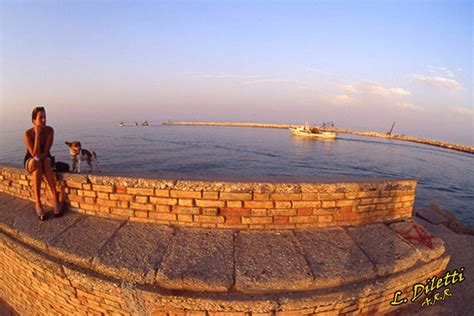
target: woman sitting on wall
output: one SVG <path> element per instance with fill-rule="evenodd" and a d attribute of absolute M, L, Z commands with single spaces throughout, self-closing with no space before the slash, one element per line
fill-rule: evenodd
<path fill-rule="evenodd" d="M 24 160 L 24 165 L 28 172 L 33 175 L 36 214 L 41 221 L 46 220 L 46 214 L 43 208 L 40 197 L 41 191 L 41 181 L 44 174 L 54 198 L 54 215 L 57 217 L 61 216 L 61 207 L 56 189 L 55 177 L 52 168 L 50 150 L 53 143 L 54 135 L 54 130 L 51 126 L 46 126 L 46 113 L 44 107 L 35 107 L 32 112 L 32 120 L 34 127 L 25 131 L 24 136 L 24 140 L 27 150 Z"/>

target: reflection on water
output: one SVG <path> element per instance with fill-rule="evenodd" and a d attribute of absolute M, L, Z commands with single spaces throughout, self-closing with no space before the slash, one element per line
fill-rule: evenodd
<path fill-rule="evenodd" d="M 445 209 L 452 210 L 466 223 L 474 227 L 474 214 L 472 205 L 474 200 L 474 162 L 473 155 L 425 145 L 400 141 L 365 137 L 347 134 L 339 134 L 337 139 L 316 139 L 294 136 L 288 130 L 230 127 L 180 126 L 159 126 L 142 127 L 90 127 L 86 129 L 67 129 L 55 128 L 55 140 L 52 152 L 59 161 L 70 161 L 65 141 L 79 140 L 85 148 L 96 152 L 103 171 L 107 174 L 121 174 L 155 177 L 232 180 L 237 179 L 252 181 L 334 181 L 365 177 L 402 178 L 412 178 L 418 180 L 416 207 L 435 202 Z M 0 164 L 21 167 L 24 150 L 22 131 L 7 131 L 0 134 Z"/>

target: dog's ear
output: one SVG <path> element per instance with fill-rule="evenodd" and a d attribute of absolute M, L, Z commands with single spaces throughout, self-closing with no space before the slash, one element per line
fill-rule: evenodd
<path fill-rule="evenodd" d="M 81 145 L 81 142 L 77 142 L 79 147 L 83 147 Z"/>
<path fill-rule="evenodd" d="M 71 144 L 71 143 L 67 141 L 64 143 L 68 146 L 72 145 Z"/>

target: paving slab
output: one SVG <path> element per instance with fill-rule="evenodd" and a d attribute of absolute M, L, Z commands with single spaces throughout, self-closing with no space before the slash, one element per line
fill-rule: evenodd
<path fill-rule="evenodd" d="M 122 221 L 114 220 L 91 216 L 82 215 L 82 219 L 77 222 L 62 233 L 54 238 L 50 244 L 49 251 L 57 255 L 61 256 L 63 260 L 69 261 L 86 267 L 90 267 L 90 263 L 93 257 L 98 256 L 99 252 L 106 242 L 110 240 L 112 236 L 124 222 Z"/>
<path fill-rule="evenodd" d="M 22 240 L 40 249 L 47 250 L 47 245 L 57 236 L 82 218 L 80 214 L 69 212 L 64 212 L 63 216 L 59 218 L 54 218 L 50 213 L 47 220 L 40 222 L 36 215 L 29 211 L 22 210 L 22 216 L 17 216 L 12 226 L 18 233 L 18 237 Z M 30 202 L 31 206 L 35 205 L 31 202 Z"/>
<path fill-rule="evenodd" d="M 15 196 L 7 194 L 0 192 L 0 207 L 3 206 L 5 206 L 12 202 L 13 200 L 17 199 L 19 199 L 15 197 Z"/>
<path fill-rule="evenodd" d="M 233 282 L 234 261 L 233 258 L 233 232 L 229 230 L 203 229 L 191 228 L 182 229 L 176 228 L 176 232 L 168 248 L 161 265 L 156 274 L 156 282 L 165 288 L 215 292 L 225 292 L 232 286 Z"/>
<path fill-rule="evenodd" d="M 346 228 L 348 233 L 375 266 L 378 275 L 382 276 L 398 272 L 406 269 L 414 265 L 420 258 L 419 252 L 401 239 L 396 233 L 384 224 L 371 224 L 359 227 Z"/>
<path fill-rule="evenodd" d="M 400 222 L 390 224 L 389 227 L 402 237 L 402 238 L 419 252 L 421 260 L 427 262 L 439 257 L 445 252 L 444 242 L 439 238 L 426 231 L 423 227 L 412 220 L 408 221 Z"/>
<path fill-rule="evenodd" d="M 9 200 L 5 203 L 0 203 L 0 225 L 6 230 L 10 232 L 14 230 L 12 227 L 16 220 L 18 218 L 22 216 L 34 216 L 38 220 L 35 214 L 34 208 L 34 204 L 29 201 L 17 198 L 13 199 L 14 200 Z M 3 196 L 2 199 L 3 202 Z"/>
<path fill-rule="evenodd" d="M 97 270 L 107 274 L 118 275 L 129 281 L 133 281 L 143 283 L 154 283 L 155 274 L 164 256 L 174 231 L 169 226 L 146 223 L 128 222 L 117 231 L 112 239 L 104 247 L 101 254 L 93 259 L 93 265 Z"/>
<path fill-rule="evenodd" d="M 329 228 L 324 230 L 318 229 L 295 231 L 295 234 L 300 242 L 314 277 L 313 288 L 321 288 L 334 287 L 375 277 L 375 271 L 374 266 L 343 228 Z"/>
<path fill-rule="evenodd" d="M 415 215 L 433 224 L 438 225 L 438 224 L 447 225 L 449 221 L 449 219 L 443 216 L 437 212 L 432 209 L 428 208 L 417 208 L 419 209 L 415 209 Z"/>
<path fill-rule="evenodd" d="M 236 287 L 239 291 L 251 293 L 301 290 L 306 289 L 313 284 L 313 276 L 300 248 L 299 248 L 297 239 L 291 231 L 240 231 L 236 237 L 235 246 L 235 269 Z"/>

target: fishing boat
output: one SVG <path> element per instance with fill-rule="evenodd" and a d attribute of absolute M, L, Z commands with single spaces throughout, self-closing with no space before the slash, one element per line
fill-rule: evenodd
<path fill-rule="evenodd" d="M 293 128 L 289 128 L 293 135 L 300 136 L 325 139 L 335 139 L 338 135 L 334 132 L 325 131 L 317 127 L 313 127 L 311 128 L 306 125 L 305 126 L 301 126 Z"/>

